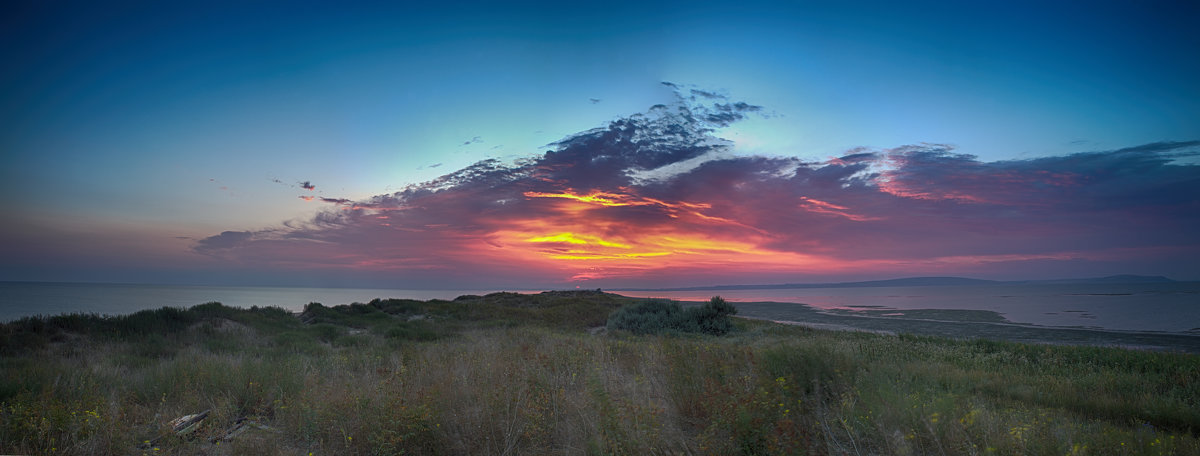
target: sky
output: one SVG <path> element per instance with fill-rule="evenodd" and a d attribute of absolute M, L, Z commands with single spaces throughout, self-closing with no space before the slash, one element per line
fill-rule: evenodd
<path fill-rule="evenodd" d="M 669 287 L 720 284 L 820 282 L 937 275 L 998 279 L 1074 278 L 1133 273 L 1200 281 L 1200 58 L 1200 5 L 1194 2 L 448 2 L 419 6 L 396 2 L 100 2 L 16 1 L 0 7 L 0 211 L 0 280 L 344 287 L 457 288 Z"/>

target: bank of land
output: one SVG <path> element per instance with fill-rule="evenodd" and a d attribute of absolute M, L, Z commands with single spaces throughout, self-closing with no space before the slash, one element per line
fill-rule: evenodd
<path fill-rule="evenodd" d="M 535 295 L 504 293 L 442 301 L 391 300 L 336 307 L 310 305 L 300 316 L 275 308 L 235 309 L 216 304 L 141 312 L 123 317 L 65 316 L 26 319 L 0 326 L 0 453 L 127 454 L 131 453 L 436 454 L 831 454 L 1199 454 L 1200 445 L 1200 357 L 1192 354 L 1086 346 L 1034 344 L 915 335 L 889 328 L 893 333 L 833 331 L 743 319 L 725 336 L 674 334 L 637 336 L 603 329 L 611 312 L 636 300 L 598 292 L 551 292 Z M 207 417 L 182 435 L 172 427 L 171 420 L 206 411 Z M 738 304 L 744 315 L 754 306 Z"/>

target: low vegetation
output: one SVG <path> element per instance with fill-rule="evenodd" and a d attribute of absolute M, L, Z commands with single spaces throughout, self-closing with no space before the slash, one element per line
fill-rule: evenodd
<path fill-rule="evenodd" d="M 714 300 L 703 306 L 675 309 L 676 304 L 630 299 L 598 292 L 550 292 L 534 295 L 502 293 L 443 301 L 382 300 L 333 308 L 312 303 L 298 316 L 276 308 L 235 309 L 214 303 L 183 309 L 166 308 L 117 317 L 73 315 L 26 319 L 0 325 L 0 454 L 972 454 L 1200 454 L 1200 356 L 1090 347 L 1054 346 L 823 331 L 750 320 L 734 320 L 723 331 L 689 330 L 689 324 L 623 325 L 655 312 L 696 315 L 731 314 Z M 176 434 L 170 421 L 209 410 L 209 415 L 188 434 Z M 247 422 L 246 431 L 226 440 L 230 431 Z"/>
<path fill-rule="evenodd" d="M 733 327 L 729 316 L 737 313 L 737 309 L 719 296 L 715 296 L 707 303 L 701 306 L 683 309 L 679 303 L 667 300 L 650 299 L 620 308 L 609 316 L 606 327 L 611 330 L 626 330 L 638 335 L 668 333 L 701 333 L 720 336 L 728 333 Z"/>

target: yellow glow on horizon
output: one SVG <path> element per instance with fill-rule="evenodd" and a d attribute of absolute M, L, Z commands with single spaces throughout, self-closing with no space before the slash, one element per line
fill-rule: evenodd
<path fill-rule="evenodd" d="M 734 241 L 722 241 L 698 237 L 680 237 L 665 236 L 646 240 L 647 242 L 682 253 L 717 252 L 730 252 L 746 254 L 771 254 L 757 248 L 753 244 Z"/>
<path fill-rule="evenodd" d="M 526 242 L 539 243 L 552 243 L 557 242 L 582 245 L 595 244 L 600 246 L 627 249 L 631 248 L 630 245 L 614 242 L 607 241 L 597 236 L 585 235 L 580 235 L 569 232 L 565 232 L 557 234 L 526 239 Z"/>
<path fill-rule="evenodd" d="M 493 252 L 516 264 L 528 264 L 565 273 L 574 281 L 621 277 L 636 277 L 649 271 L 677 271 L 681 274 L 717 268 L 735 268 L 743 272 L 785 273 L 803 271 L 828 271 L 848 267 L 847 263 L 815 254 L 777 250 L 770 247 L 774 238 L 770 233 L 713 210 L 713 204 L 681 201 L 667 201 L 639 195 L 632 189 L 621 188 L 618 192 L 595 191 L 583 193 L 570 189 L 554 192 L 523 192 L 525 198 L 543 200 L 536 217 L 508 221 L 503 229 L 492 233 L 489 244 L 497 249 Z M 809 203 L 820 210 L 838 210 L 835 204 L 814 201 Z M 641 207 L 648 210 L 632 214 L 622 211 L 621 206 Z"/>
<path fill-rule="evenodd" d="M 587 252 L 567 252 L 569 253 L 558 255 L 551 255 L 550 258 L 561 260 L 621 260 L 672 255 L 672 252 L 642 252 L 626 253 L 606 254 Z"/>
<path fill-rule="evenodd" d="M 624 262 L 627 266 L 646 265 L 645 261 L 670 256 L 683 256 L 702 261 L 715 261 L 743 263 L 747 260 L 772 262 L 776 260 L 796 255 L 759 248 L 754 242 L 715 239 L 688 233 L 677 232 L 669 234 L 649 235 L 620 242 L 609 241 L 598 236 L 567 231 L 545 235 L 535 235 L 512 233 L 506 237 L 515 238 L 525 243 L 566 244 L 573 246 L 570 250 L 554 249 L 541 249 L 530 252 L 535 256 L 551 260 L 595 261 L 605 264 Z"/>

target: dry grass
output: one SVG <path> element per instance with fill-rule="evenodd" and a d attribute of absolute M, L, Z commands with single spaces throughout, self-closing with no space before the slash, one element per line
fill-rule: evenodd
<path fill-rule="evenodd" d="M 1200 362 L 1195 356 L 1080 347 L 1056 347 L 820 331 L 741 320 L 731 337 L 592 335 L 578 327 L 556 325 L 559 315 L 523 324 L 511 315 L 539 311 L 536 303 L 496 307 L 500 320 L 457 306 L 458 317 L 431 318 L 432 328 L 405 327 L 414 311 L 436 316 L 436 309 L 407 307 L 403 315 L 357 310 L 344 321 L 334 313 L 308 325 L 289 315 L 210 308 L 172 332 L 112 337 L 86 329 L 49 334 L 44 344 L 18 342 L 26 330 L 9 323 L 0 361 L 0 454 L 940 454 L 1200 454 Z M 195 433 L 181 438 L 169 431 L 172 418 L 211 409 L 211 414 Z M 569 305 L 604 316 L 614 305 L 583 296 Z M 263 425 L 228 441 L 217 440 L 240 418 Z"/>

